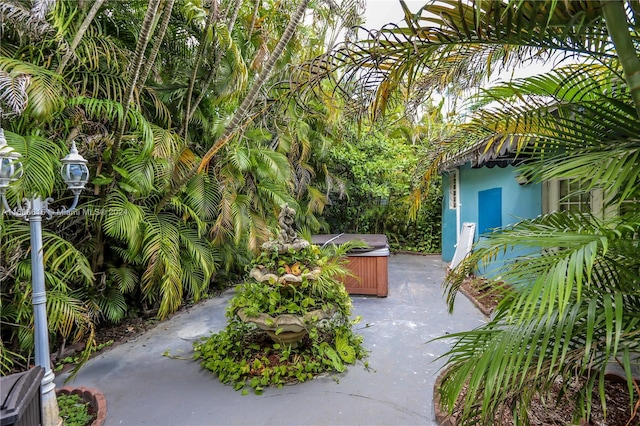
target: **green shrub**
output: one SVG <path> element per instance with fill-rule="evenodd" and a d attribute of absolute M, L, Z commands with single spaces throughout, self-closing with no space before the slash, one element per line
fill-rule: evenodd
<path fill-rule="evenodd" d="M 60 417 L 62 418 L 64 426 L 85 426 L 91 424 L 94 418 L 94 416 L 89 413 L 90 406 L 88 402 L 84 402 L 80 396 L 75 394 L 66 395 L 62 394 L 57 397 Z"/>

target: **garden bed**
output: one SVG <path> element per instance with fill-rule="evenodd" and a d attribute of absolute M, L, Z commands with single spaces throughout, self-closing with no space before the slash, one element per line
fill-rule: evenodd
<path fill-rule="evenodd" d="M 495 309 L 502 298 L 502 293 L 494 287 L 490 281 L 481 277 L 470 276 L 466 278 L 461 285 L 460 290 L 485 316 L 490 316 Z"/>
<path fill-rule="evenodd" d="M 566 395 L 560 398 L 559 393 L 562 383 L 558 380 L 552 386 L 546 398 L 538 397 L 534 398 L 528 411 L 530 425 L 543 426 L 553 426 L 578 424 L 582 426 L 590 425 L 597 426 L 625 426 L 640 425 L 640 414 L 636 413 L 632 420 L 629 411 L 629 395 L 625 384 L 606 380 L 605 385 L 606 408 L 607 413 L 605 417 L 598 393 L 597 386 L 592 395 L 592 409 L 590 423 L 582 420 L 578 423 L 573 422 L 574 403 Z M 457 420 L 462 410 L 462 402 L 466 396 L 464 388 L 458 399 L 456 407 L 451 415 L 444 412 L 441 408 L 439 395 L 437 391 L 441 381 L 442 373 L 436 381 L 434 389 L 434 403 L 437 423 L 441 426 L 460 426 Z M 493 424 L 505 426 L 515 425 L 513 416 L 509 408 L 505 407 L 494 419 Z M 575 378 L 568 388 L 573 392 L 577 392 L 584 384 L 584 380 Z M 636 392 L 635 396 L 636 402 L 639 396 Z"/>
<path fill-rule="evenodd" d="M 629 395 L 626 385 L 614 379 L 605 381 L 606 417 L 599 397 L 597 385 L 592 395 L 592 410 L 590 423 L 583 421 L 579 425 L 608 426 L 625 426 L 640 425 L 640 413 L 636 412 L 632 419 L 630 414 Z M 539 426 L 551 426 L 572 424 L 572 416 L 574 409 L 574 405 L 567 396 L 560 397 L 561 382 L 557 381 L 552 386 L 549 393 L 544 398 L 540 396 L 534 399 L 528 412 L 531 424 Z M 487 280 L 470 276 L 463 283 L 460 290 L 486 315 L 490 316 L 493 311 L 501 300 L 499 293 L 492 290 Z M 462 409 L 462 402 L 466 396 L 465 391 L 461 392 L 454 412 L 450 416 L 442 410 L 438 390 L 444 373 L 440 373 L 434 387 L 434 403 L 437 423 L 443 426 L 458 426 L 457 419 Z M 495 425 L 515 425 L 511 411 L 505 408 L 494 420 Z M 571 391 L 576 392 L 584 386 L 584 379 L 576 377 L 568 387 Z M 633 398 L 637 402 L 639 398 L 637 388 Z"/>

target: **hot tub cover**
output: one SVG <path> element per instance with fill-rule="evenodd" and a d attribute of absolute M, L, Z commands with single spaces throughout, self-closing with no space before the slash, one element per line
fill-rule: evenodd
<path fill-rule="evenodd" d="M 345 233 L 341 234 L 328 234 L 312 235 L 312 243 L 317 245 L 334 244 L 339 245 L 356 240 L 364 241 L 369 247 L 353 249 L 350 253 L 365 253 L 379 250 L 384 251 L 389 247 L 386 235 L 382 234 L 350 234 Z"/>

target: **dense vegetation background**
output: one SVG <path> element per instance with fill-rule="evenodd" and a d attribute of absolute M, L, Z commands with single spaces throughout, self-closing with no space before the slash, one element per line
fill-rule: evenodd
<path fill-rule="evenodd" d="M 25 1 L 0 1 L 0 119 L 9 145 L 23 155 L 24 177 L 6 193 L 11 207 L 24 197 L 35 194 L 56 199 L 55 208 L 71 199 L 58 175 L 59 163 L 73 139 L 89 163 L 91 179 L 75 214 L 43 221 L 48 316 L 53 351 L 61 352 L 69 341 L 87 341 L 86 355 L 92 350 L 95 327 L 141 314 L 167 317 L 187 301 L 197 301 L 242 273 L 256 250 L 274 228 L 280 206 L 286 202 L 297 210 L 298 226 L 311 232 L 388 232 L 395 247 L 434 252 L 438 246 L 438 193 L 433 191 L 429 209 L 417 221 L 409 220 L 406 198 L 410 189 L 413 158 L 420 141 L 394 135 L 396 124 L 387 124 L 385 132 L 370 126 L 358 127 L 359 117 L 345 115 L 339 101 L 325 94 L 333 88 L 297 90 L 295 77 L 303 73 L 301 65 L 344 38 L 353 39 L 364 5 L 361 1 L 323 2 L 214 0 L 90 1 Z M 0 371 L 25 368 L 33 352 L 29 224 L 5 214 L 0 217 L 0 252 L 1 312 Z M 382 157 L 367 157 L 378 146 L 390 155 L 403 155 L 403 163 L 393 164 Z M 390 201 L 384 210 L 374 201 L 382 197 Z M 384 225 L 386 215 L 404 228 Z M 412 123 L 404 119 L 402 125 L 410 130 Z"/>
<path fill-rule="evenodd" d="M 427 2 L 417 10 L 406 9 L 407 28 L 388 26 L 360 43 L 340 45 L 325 61 L 342 70 L 342 75 L 357 76 L 364 87 L 375 87 L 363 104 L 380 117 L 395 100 L 408 99 L 405 105 L 419 104 L 434 94 L 446 92 L 466 98 L 467 116 L 452 135 L 430 139 L 422 168 L 425 184 L 437 176 L 442 160 L 480 142 L 486 150 L 511 147 L 516 155 L 527 155 L 527 165 L 519 170 L 536 182 L 565 179 L 572 183 L 567 200 L 600 191 L 606 208 L 601 213 L 593 204 L 581 212 L 557 210 L 485 235 L 462 265 L 450 274 L 445 284 L 451 311 L 461 281 L 481 265 L 491 267 L 500 280 L 492 285 L 508 294 L 485 326 L 443 338 L 455 340 L 445 357 L 447 367 L 439 390 L 445 408 L 456 413 L 459 424 L 497 424 L 508 411 L 518 424 L 528 424 L 533 399 L 540 397 L 553 404 L 548 392 L 555 385 L 574 403 L 574 422 L 589 421 L 594 394 L 604 406 L 606 402 L 605 383 L 608 365 L 622 367 L 629 402 L 626 425 L 636 422 L 640 396 L 638 385 L 638 365 L 640 310 L 640 255 L 640 161 L 638 131 L 640 127 L 640 1 L 442 1 Z M 531 64 L 538 60 L 555 63 L 555 68 L 545 74 L 491 84 L 486 80 L 496 70 L 512 71 L 515 66 Z M 506 252 L 514 257 L 499 268 L 490 262 Z M 362 95 L 345 89 L 346 97 Z M 571 386 L 581 379 L 584 385 L 576 389 Z"/>
<path fill-rule="evenodd" d="M 468 389 L 461 420 L 492 424 L 497 413 L 506 408 L 525 423 L 532 395 L 581 375 L 586 384 L 574 394 L 576 418 L 589 418 L 591 393 L 603 392 L 606 367 L 611 361 L 625 369 L 631 419 L 638 408 L 632 361 L 639 351 L 640 299 L 639 288 L 640 180 L 640 1 L 499 1 L 435 0 L 414 11 L 405 7 L 407 27 L 357 33 L 363 1 L 219 1 L 179 0 L 66 2 L 0 0 L 0 104 L 6 139 L 24 158 L 25 175 L 7 194 L 11 206 L 34 192 L 66 203 L 68 196 L 55 174 L 72 138 L 91 165 L 92 182 L 81 198 L 80 214 L 48 220 L 44 234 L 49 323 L 55 347 L 62 348 L 67 340 L 86 339 L 89 352 L 94 326 L 144 312 L 166 318 L 186 301 L 196 301 L 243 269 L 268 233 L 283 202 L 297 208 L 297 224 L 310 232 L 385 232 L 396 248 L 437 251 L 438 173 L 442 159 L 482 140 L 487 148 L 511 144 L 529 157 L 526 173 L 534 180 L 575 179 L 583 191 L 602 189 L 610 216 L 556 211 L 488 235 L 463 265 L 448 278 L 447 290 L 451 306 L 463 276 L 505 251 L 525 253 L 499 271 L 509 293 L 486 326 L 454 336 L 441 393 L 450 411 L 464 386 Z M 1 344 L 0 369 L 23 368 L 33 350 L 28 225 L 3 214 L 0 218 Z M 563 57 L 573 61 L 542 75 L 487 86 L 491 73 L 538 60 L 562 62 Z M 467 99 L 463 116 L 449 107 L 447 125 L 434 101 L 444 99 Z"/>

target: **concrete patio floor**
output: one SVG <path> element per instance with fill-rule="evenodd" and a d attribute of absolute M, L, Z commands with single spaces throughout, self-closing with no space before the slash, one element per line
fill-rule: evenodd
<path fill-rule="evenodd" d="M 353 296 L 354 314 L 363 316 L 357 327 L 369 352 L 369 371 L 360 363 L 349 367 L 345 373 L 324 376 L 305 383 L 278 388 L 267 388 L 262 395 L 242 395 L 231 387 L 221 384 L 211 372 L 203 369 L 192 358 L 192 343 L 199 338 L 221 330 L 225 325 L 225 307 L 233 292 L 229 290 L 220 297 L 208 300 L 180 313 L 127 343 L 116 346 L 92 359 L 68 385 L 94 387 L 104 394 L 108 405 L 107 425 L 184 425 L 195 426 L 220 425 L 436 425 L 433 407 L 433 386 L 442 362 L 433 361 L 446 351 L 451 343 L 448 339 L 426 344 L 432 338 L 477 327 L 485 322 L 485 318 L 462 294 L 457 298 L 454 316 L 448 314 L 441 287 L 446 267 L 439 256 L 391 255 L 389 259 L 389 294 L 387 298 Z M 56 378 L 56 386 L 63 386 L 64 375 Z M 162 356 L 166 351 L 183 359 Z"/>

